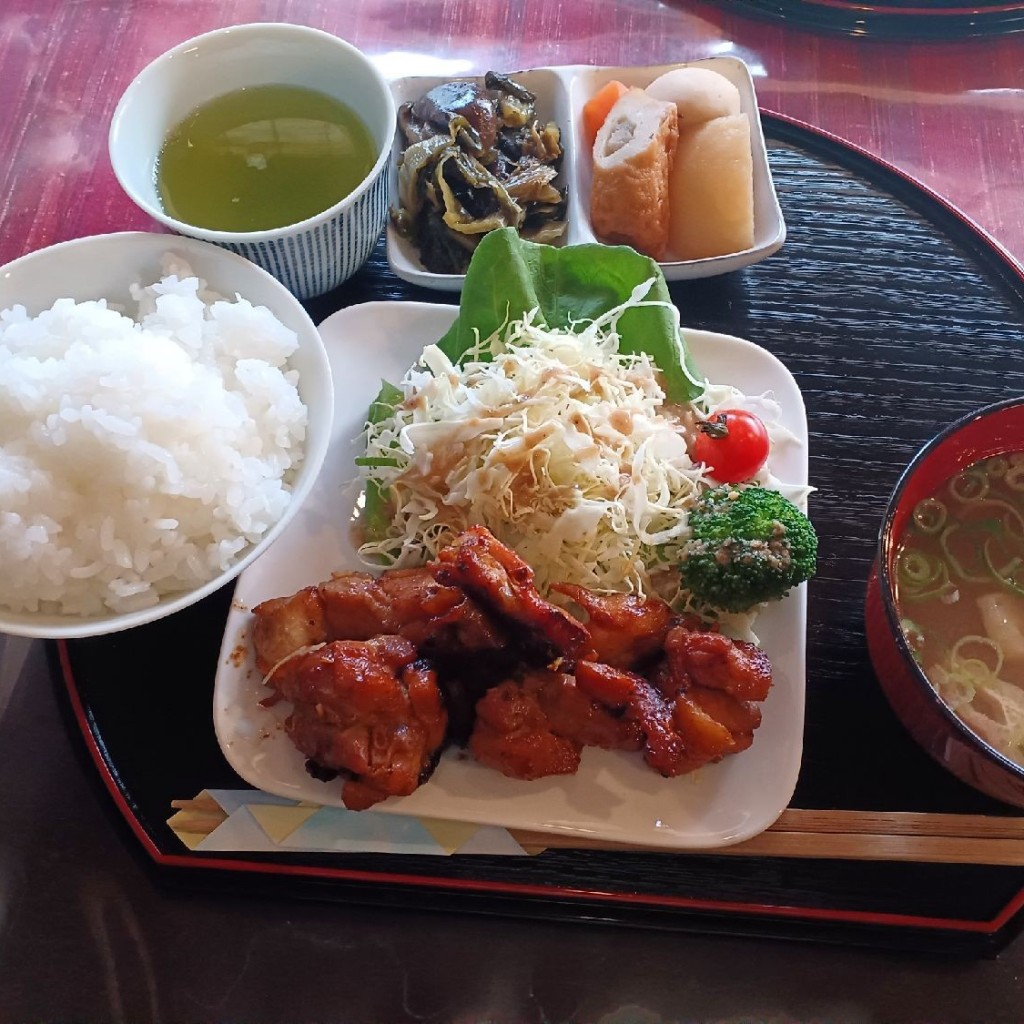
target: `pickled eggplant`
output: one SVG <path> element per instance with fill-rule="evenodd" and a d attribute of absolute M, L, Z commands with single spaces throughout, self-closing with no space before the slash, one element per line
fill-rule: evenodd
<path fill-rule="evenodd" d="M 536 96 L 519 83 L 497 72 L 488 72 L 483 82 L 455 81 L 441 84 L 398 110 L 398 124 L 404 147 L 398 165 L 398 205 L 390 212 L 397 231 L 417 247 L 423 267 L 434 273 L 464 273 L 475 246 L 486 233 L 497 228 L 511 227 L 528 240 L 552 244 L 564 234 L 567 202 L 566 189 L 555 184 L 563 157 L 560 129 L 554 122 L 541 123 L 536 112 Z"/>

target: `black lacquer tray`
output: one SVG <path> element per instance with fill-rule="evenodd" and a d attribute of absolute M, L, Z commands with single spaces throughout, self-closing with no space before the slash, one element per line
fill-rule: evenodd
<path fill-rule="evenodd" d="M 736 274 L 670 286 L 686 325 L 750 338 L 785 361 L 803 390 L 809 420 L 813 518 L 820 536 L 820 571 L 809 587 L 807 706 L 803 764 L 792 808 L 878 812 L 882 817 L 906 812 L 1017 820 L 1021 814 L 978 794 L 944 772 L 916 747 L 889 710 L 868 660 L 862 624 L 865 585 L 886 497 L 912 453 L 942 426 L 981 405 L 1024 391 L 1024 277 L 1004 253 L 946 203 L 891 168 L 816 130 L 764 113 L 771 162 L 790 234 L 778 255 Z M 995 951 L 1020 927 L 1024 902 L 1024 867 L 879 859 L 877 853 L 834 855 L 685 854 L 551 848 L 533 857 L 435 857 L 375 854 L 215 854 L 188 851 L 167 824 L 172 801 L 210 789 L 245 789 L 218 751 L 211 720 L 212 686 L 230 593 L 228 589 L 173 617 L 118 635 L 51 646 L 72 725 L 161 882 L 377 903 L 928 949 L 972 955 Z M 309 307 L 317 322 L 342 306 L 378 298 L 449 302 L 451 297 L 404 284 L 388 272 L 382 246 L 355 279 Z"/>
<path fill-rule="evenodd" d="M 860 38 L 938 41 L 1005 34 L 1024 31 L 1024 2 L 1008 0 L 863 0 L 729 0 L 723 6 L 779 21 L 795 28 L 834 32 Z"/>

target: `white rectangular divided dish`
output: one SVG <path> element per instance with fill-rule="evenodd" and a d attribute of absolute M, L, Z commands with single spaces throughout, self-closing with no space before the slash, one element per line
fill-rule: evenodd
<path fill-rule="evenodd" d="M 578 244 L 598 241 L 591 227 L 589 213 L 591 174 L 591 151 L 584 138 L 581 115 L 584 104 L 608 81 L 617 80 L 628 86 L 645 87 L 665 72 L 682 67 L 699 67 L 720 73 L 739 89 L 742 111 L 751 121 L 755 234 L 753 247 L 741 252 L 698 260 L 664 262 L 660 265 L 667 280 L 695 279 L 730 272 L 761 261 L 779 250 L 786 238 L 786 227 L 774 186 L 752 78 L 745 62 L 733 57 L 716 57 L 680 64 L 637 67 L 622 67 L 578 65 L 534 69 L 509 74 L 537 97 L 537 115 L 543 123 L 551 119 L 560 127 L 564 158 L 556 186 L 568 188 L 567 228 L 561 244 Z M 387 230 L 388 262 L 396 275 L 411 283 L 446 291 L 460 291 L 465 275 L 431 273 L 422 266 L 415 247 L 389 223 Z M 397 79 L 391 84 L 396 106 L 416 99 L 432 88 L 453 78 L 420 76 Z M 403 147 L 400 131 L 396 138 L 391 170 L 391 203 L 397 203 L 397 162 Z"/>
<path fill-rule="evenodd" d="M 639 754 L 586 748 L 578 774 L 527 781 L 509 779 L 450 748 L 432 777 L 410 796 L 388 799 L 366 814 L 387 813 L 470 822 L 677 849 L 711 849 L 752 837 L 773 823 L 792 797 L 801 761 L 805 683 L 806 585 L 802 585 L 758 617 L 756 629 L 773 666 L 773 687 L 762 708 L 763 720 L 750 749 L 686 776 L 666 780 L 645 765 Z M 276 795 L 340 807 L 342 780 L 318 781 L 306 773 L 303 758 L 281 727 L 290 707 L 286 701 L 268 709 L 259 702 L 269 695 L 254 665 L 250 638 L 251 608 L 263 600 L 292 593 L 329 577 L 333 571 L 364 569 L 353 546 L 350 516 L 356 504 L 354 457 L 362 453 L 362 432 L 368 408 L 384 379 L 398 382 L 426 345 L 443 336 L 457 312 L 456 307 L 414 303 L 375 302 L 340 310 L 319 326 L 335 371 L 335 420 L 329 453 L 314 489 L 278 542 L 240 576 L 226 627 L 215 681 L 214 722 L 220 746 L 233 769 L 251 785 Z M 807 484 L 807 423 L 801 394 L 790 372 L 772 354 L 740 338 L 687 330 L 686 339 L 701 371 L 712 381 L 732 384 L 751 396 L 770 391 L 783 409 L 781 421 L 793 441 L 775 446 L 768 465 L 778 480 L 797 485 Z"/>

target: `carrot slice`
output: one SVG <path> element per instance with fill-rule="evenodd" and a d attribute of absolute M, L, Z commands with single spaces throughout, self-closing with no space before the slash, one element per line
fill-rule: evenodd
<path fill-rule="evenodd" d="M 614 105 L 623 94 L 628 91 L 628 87 L 617 80 L 612 80 L 607 83 L 584 104 L 582 111 L 584 134 L 588 144 L 592 147 L 596 139 L 597 134 Z"/>

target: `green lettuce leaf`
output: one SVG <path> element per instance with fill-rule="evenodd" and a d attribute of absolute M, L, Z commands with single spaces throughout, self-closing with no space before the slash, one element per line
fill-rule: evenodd
<path fill-rule="evenodd" d="M 591 244 L 556 247 L 524 241 L 511 227 L 487 233 L 475 250 L 465 278 L 458 317 L 438 346 L 455 362 L 475 344 L 475 330 L 485 339 L 507 321 L 517 319 L 537 308 L 539 323 L 550 328 L 568 328 L 574 320 L 595 318 L 629 299 L 635 287 L 654 277 L 654 283 L 645 298 L 671 305 L 669 290 L 657 263 L 628 247 Z M 661 306 L 648 306 L 627 310 L 618 321 L 621 352 L 648 354 L 661 371 L 668 401 L 687 402 L 698 396 L 703 388 L 692 379 L 700 377 L 691 363 L 671 310 Z"/>
<path fill-rule="evenodd" d="M 385 489 L 373 478 L 367 480 L 363 506 L 360 516 L 361 523 L 367 538 L 377 538 L 385 536 L 391 518 L 391 510 Z M 382 379 L 380 391 L 370 407 L 367 418 L 368 423 L 376 424 L 390 417 L 404 396 L 402 389 Z M 356 458 L 356 465 L 367 465 L 366 458 Z"/>

